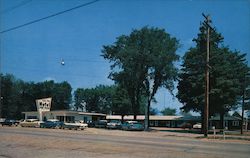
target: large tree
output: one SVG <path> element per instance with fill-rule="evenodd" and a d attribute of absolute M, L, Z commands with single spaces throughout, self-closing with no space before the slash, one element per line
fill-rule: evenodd
<path fill-rule="evenodd" d="M 178 40 L 176 38 L 172 37 L 163 29 L 143 27 L 142 29 L 138 30 L 133 30 L 131 34 L 127 36 L 125 35 L 118 37 L 116 42 L 112 45 L 104 46 L 102 53 L 103 57 L 113 63 L 111 66 L 111 72 L 109 77 L 126 88 L 132 107 L 135 117 L 139 112 L 140 102 L 142 95 L 146 96 L 147 102 L 147 106 L 145 112 L 146 117 L 145 122 L 145 129 L 148 130 L 149 120 L 149 111 L 151 102 L 159 87 L 164 87 L 171 91 L 173 90 L 174 85 L 173 81 L 175 80 L 177 74 L 177 70 L 174 65 L 174 62 L 178 60 L 179 56 L 175 54 L 179 46 Z"/>
<path fill-rule="evenodd" d="M 209 110 L 209 114 L 212 115 L 216 113 L 219 113 L 221 117 L 221 125 L 223 128 L 223 118 L 224 114 L 237 106 L 237 99 L 241 92 L 241 85 L 242 73 L 246 67 L 245 60 L 246 62 L 245 55 L 237 51 L 232 51 L 227 47 L 223 47 L 223 39 L 221 35 L 215 30 L 211 32 L 210 41 L 210 51 L 211 53 L 210 62 L 206 63 L 206 29 L 204 26 L 200 26 L 200 32 L 195 40 L 196 46 L 189 49 L 184 55 L 183 60 L 182 68 L 179 74 L 178 92 L 177 97 L 183 105 L 182 109 L 185 111 L 191 111 L 200 112 L 203 117 L 204 104 L 205 100 L 205 68 L 207 63 L 210 67 L 210 84 L 209 103 L 210 101 Z"/>

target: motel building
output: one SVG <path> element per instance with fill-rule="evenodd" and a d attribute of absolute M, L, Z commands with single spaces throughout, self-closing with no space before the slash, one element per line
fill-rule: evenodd
<path fill-rule="evenodd" d="M 181 127 L 183 124 L 188 123 L 193 124 L 197 123 L 201 121 L 199 116 L 165 116 L 155 115 L 151 115 L 149 116 L 150 126 L 153 127 L 167 127 L 174 128 Z M 107 115 L 106 118 L 108 121 L 111 120 L 118 120 L 122 121 L 122 116 L 120 115 Z M 126 115 L 123 117 L 123 121 L 129 121 L 134 120 L 134 116 L 132 115 Z M 144 115 L 137 115 L 136 118 L 136 120 L 142 123 L 144 123 L 145 117 Z"/>
<path fill-rule="evenodd" d="M 50 119 L 58 119 L 59 121 L 66 122 L 72 122 L 80 120 L 84 120 L 82 121 L 87 122 L 91 121 L 94 122 L 100 120 L 105 120 L 105 118 L 108 122 L 112 120 L 127 121 L 135 120 L 133 115 L 127 115 L 123 116 L 123 120 L 121 115 L 108 115 L 100 113 L 82 112 L 70 110 L 53 110 L 51 111 L 44 111 L 41 113 L 43 122 L 44 121 Z M 185 123 L 188 123 L 192 125 L 201 122 L 201 120 L 200 116 L 167 116 L 151 115 L 149 116 L 150 126 L 153 127 L 161 127 L 178 128 L 182 127 Z M 224 127 L 229 127 L 227 128 L 233 130 L 237 129 L 240 129 L 241 125 L 241 121 L 240 118 L 235 117 L 231 116 L 225 116 L 224 119 Z M 27 112 L 21 112 L 24 114 L 24 118 L 27 119 L 39 119 L 40 115 L 38 111 L 31 111 Z M 221 129 L 218 115 L 209 119 L 209 127 L 215 126 L 216 129 Z M 145 117 L 144 115 L 137 115 L 135 119 L 139 122 L 144 123 Z"/>
<path fill-rule="evenodd" d="M 94 122 L 99 120 L 103 120 L 105 119 L 109 121 L 113 120 L 126 121 L 134 120 L 134 116 L 132 115 L 124 115 L 123 117 L 120 115 L 108 115 L 100 113 L 91 112 L 87 112 L 68 110 L 50 110 L 51 108 L 51 102 L 52 98 L 44 98 L 42 99 L 37 99 L 36 101 L 37 111 L 21 112 L 26 116 L 23 118 L 28 119 L 38 119 L 41 121 L 45 121 L 49 119 L 56 119 L 63 122 L 73 122 L 77 121 L 82 120 L 86 123 L 90 121 Z M 151 127 L 168 127 L 175 128 L 182 127 L 189 122 L 190 126 L 201 122 L 201 117 L 199 116 L 168 116 L 150 115 L 149 118 L 149 122 Z M 237 117 L 231 116 L 224 116 L 224 127 L 228 127 L 228 129 L 239 129 L 241 126 L 241 119 Z M 209 119 L 209 125 L 210 127 L 214 126 L 217 129 L 221 129 L 220 124 L 218 115 Z M 136 117 L 136 121 L 138 121 L 142 123 L 144 123 L 145 117 L 144 115 L 137 115 Z M 247 127 L 247 122 L 242 124 L 246 124 L 246 129 Z"/>
<path fill-rule="evenodd" d="M 51 111 L 46 111 L 42 112 L 42 120 L 54 119 L 58 119 L 59 121 L 66 122 L 73 122 L 78 120 L 82 120 L 85 122 L 101 120 L 106 118 L 106 114 L 98 113 L 81 112 L 77 111 L 67 110 L 53 110 Z M 21 112 L 24 114 L 24 118 L 27 119 L 38 119 L 39 117 L 39 112 L 35 111 L 30 111 L 28 112 Z"/>

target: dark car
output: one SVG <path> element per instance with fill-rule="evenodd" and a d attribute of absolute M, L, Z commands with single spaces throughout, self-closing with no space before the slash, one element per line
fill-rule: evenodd
<path fill-rule="evenodd" d="M 63 124 L 64 123 L 57 120 L 47 120 L 47 121 L 40 123 L 40 128 L 61 128 Z"/>
<path fill-rule="evenodd" d="M 184 129 L 188 128 L 189 129 L 193 128 L 192 127 L 192 124 L 187 122 L 185 122 L 181 124 L 180 127 Z"/>
<path fill-rule="evenodd" d="M 97 120 L 99 121 L 95 122 L 95 127 L 98 128 L 106 128 L 107 124 L 107 120 Z"/>
<path fill-rule="evenodd" d="M 1 122 L 1 125 L 4 126 L 18 126 L 19 122 L 16 120 L 6 119 L 5 121 Z"/>
<path fill-rule="evenodd" d="M 89 128 L 94 127 L 95 127 L 95 122 L 91 121 L 87 121 L 88 127 L 91 127 Z"/>

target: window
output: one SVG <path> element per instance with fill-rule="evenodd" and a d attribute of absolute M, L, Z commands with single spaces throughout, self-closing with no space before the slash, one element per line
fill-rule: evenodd
<path fill-rule="evenodd" d="M 155 126 L 158 126 L 158 121 L 155 120 Z"/>
<path fill-rule="evenodd" d="M 233 121 L 232 124 L 234 126 L 239 126 L 239 121 Z"/>
<path fill-rule="evenodd" d="M 75 121 L 75 120 L 74 116 L 66 116 L 66 122 L 70 122 L 70 123 Z"/>
<path fill-rule="evenodd" d="M 171 122 L 170 121 L 166 121 L 166 127 L 170 127 L 171 126 Z"/>
<path fill-rule="evenodd" d="M 64 116 L 58 116 L 56 117 L 59 121 L 64 122 Z"/>
<path fill-rule="evenodd" d="M 84 122 L 86 123 L 88 119 L 86 118 L 88 117 L 84 117 Z"/>
<path fill-rule="evenodd" d="M 154 126 L 154 122 L 152 121 L 150 121 L 150 126 Z"/>
<path fill-rule="evenodd" d="M 172 121 L 171 127 L 175 127 L 175 121 Z"/>

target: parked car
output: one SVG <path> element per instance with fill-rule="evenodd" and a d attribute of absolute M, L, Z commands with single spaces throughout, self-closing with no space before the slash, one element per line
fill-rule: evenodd
<path fill-rule="evenodd" d="M 181 124 L 180 127 L 184 129 L 186 128 L 191 129 L 192 128 L 192 124 L 187 122 L 185 122 Z"/>
<path fill-rule="evenodd" d="M 121 129 L 124 130 L 135 130 L 140 131 L 144 130 L 144 128 L 143 124 L 136 121 L 127 121 L 121 125 Z"/>
<path fill-rule="evenodd" d="M 106 128 L 109 129 L 120 129 L 121 127 L 121 121 L 115 120 L 110 120 L 112 121 L 108 122 Z"/>
<path fill-rule="evenodd" d="M 44 122 L 41 122 L 40 124 L 40 128 L 61 128 L 63 124 L 63 122 L 58 121 L 60 120 L 55 119 L 51 119 Z"/>
<path fill-rule="evenodd" d="M 23 127 L 40 127 L 40 125 L 42 122 L 37 119 L 27 119 L 25 120 L 21 122 L 20 121 L 20 126 Z"/>
<path fill-rule="evenodd" d="M 1 121 L 1 125 L 4 126 L 18 126 L 19 122 L 16 120 L 9 119 L 5 119 L 2 123 Z"/>
<path fill-rule="evenodd" d="M 107 124 L 107 120 L 97 120 L 99 121 L 95 122 L 95 127 L 98 128 L 106 128 Z"/>
<path fill-rule="evenodd" d="M 193 127 L 195 129 L 201 129 L 202 128 L 202 124 L 200 123 L 196 123 L 198 124 L 194 124 Z"/>
<path fill-rule="evenodd" d="M 3 118 L 0 118 L 0 124 L 2 124 L 2 122 L 3 122 L 7 119 Z"/>
<path fill-rule="evenodd" d="M 93 121 L 87 121 L 88 127 L 95 127 L 95 122 Z"/>
<path fill-rule="evenodd" d="M 77 120 L 79 121 L 75 121 L 75 123 L 80 125 L 81 127 L 85 128 L 89 127 L 87 126 L 89 125 L 82 120 Z"/>
<path fill-rule="evenodd" d="M 63 129 L 71 129 L 69 130 L 73 129 L 77 130 L 78 129 L 84 130 L 87 126 L 87 124 L 79 121 L 75 121 L 77 122 L 63 123 L 62 128 Z"/>

